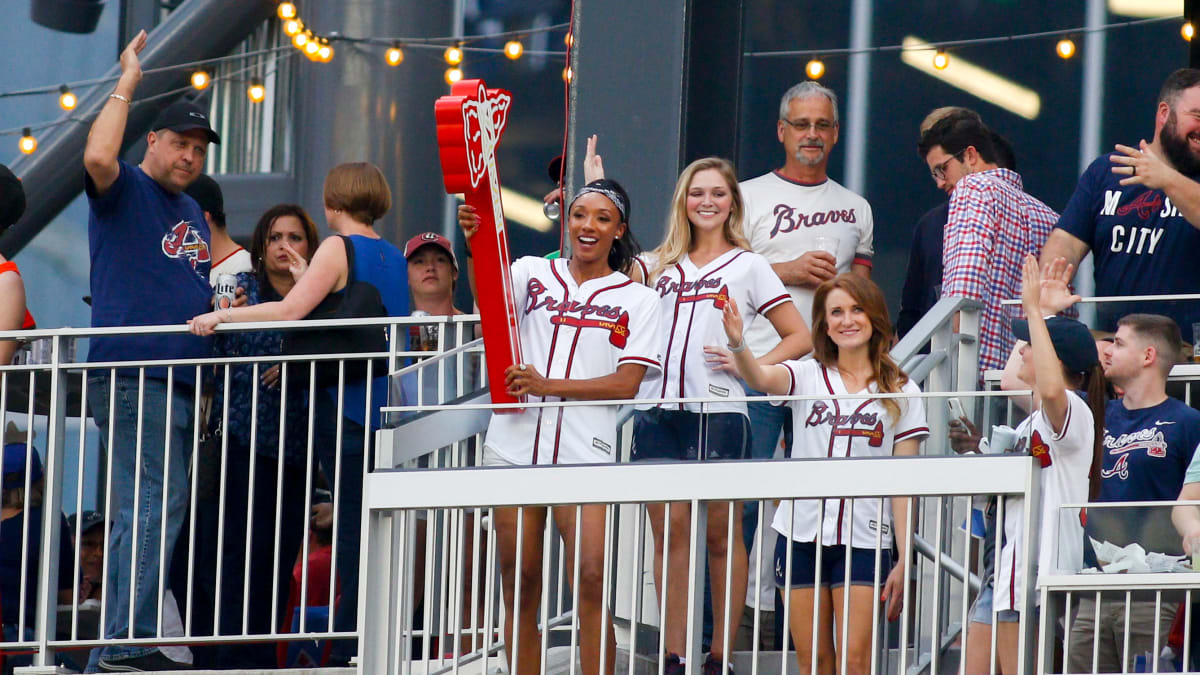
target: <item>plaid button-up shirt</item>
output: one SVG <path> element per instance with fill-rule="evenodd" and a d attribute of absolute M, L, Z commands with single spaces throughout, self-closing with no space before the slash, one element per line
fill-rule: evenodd
<path fill-rule="evenodd" d="M 1038 255 L 1058 219 L 1058 215 L 1042 202 L 1023 191 L 1022 179 L 1017 172 L 1000 168 L 966 175 L 957 182 L 951 196 L 943 253 L 943 296 L 973 298 L 983 302 L 980 324 L 979 364 L 981 377 L 987 369 L 1002 369 L 1015 342 L 1010 321 L 1023 315 L 1019 306 L 1001 306 L 1001 300 L 1020 298 L 1023 259 L 1026 254 Z"/>

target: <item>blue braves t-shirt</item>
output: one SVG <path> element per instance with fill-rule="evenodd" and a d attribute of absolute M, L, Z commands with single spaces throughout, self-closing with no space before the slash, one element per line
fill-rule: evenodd
<path fill-rule="evenodd" d="M 1200 442 L 1200 412 L 1169 396 L 1164 402 L 1149 408 L 1130 410 L 1125 407 L 1122 400 L 1109 401 L 1106 409 L 1101 486 L 1097 501 L 1105 502 L 1175 500 L 1184 482 L 1185 473 Z"/>
<path fill-rule="evenodd" d="M 1195 293 L 1200 287 L 1200 266 L 1195 263 L 1200 252 L 1200 232 L 1185 219 L 1162 191 L 1148 189 L 1140 185 L 1120 186 L 1121 175 L 1112 174 L 1110 156 L 1105 154 L 1095 160 L 1081 176 L 1076 189 L 1056 226 L 1089 244 L 1095 261 L 1095 292 L 1097 296 L 1120 296 Z M 1130 313 L 1145 312 L 1167 315 L 1179 324 L 1185 337 L 1190 337 L 1191 323 L 1200 321 L 1200 301 L 1175 302 L 1104 304 L 1098 306 L 1098 328 L 1115 331 L 1117 318 Z"/>
<path fill-rule="evenodd" d="M 87 175 L 85 185 L 89 203 L 89 240 L 93 327 L 122 327 L 146 325 L 180 324 L 211 309 L 212 290 L 208 282 L 211 262 L 208 227 L 200 207 L 191 197 L 166 190 L 139 168 L 121 161 L 119 177 L 103 195 L 98 195 L 91 177 Z M 210 340 L 188 334 L 99 337 L 90 339 L 88 362 L 132 360 L 205 358 L 211 354 Z M 195 368 L 175 368 L 176 381 L 193 384 Z M 166 379 L 165 367 L 146 370 L 148 377 Z M 122 374 L 135 374 L 136 369 L 125 369 Z"/>

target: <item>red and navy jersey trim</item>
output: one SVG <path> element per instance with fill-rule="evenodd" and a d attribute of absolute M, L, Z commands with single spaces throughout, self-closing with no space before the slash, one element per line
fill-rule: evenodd
<path fill-rule="evenodd" d="M 865 266 L 869 268 L 873 268 L 873 261 L 871 256 L 866 254 L 856 252 L 851 264 L 857 264 Z"/>
<path fill-rule="evenodd" d="M 756 310 L 758 314 L 764 314 L 778 305 L 791 299 L 790 294 L 785 293 L 764 303 Z"/>
<path fill-rule="evenodd" d="M 659 368 L 661 368 L 661 364 L 656 360 L 638 356 L 625 356 L 618 359 L 618 363 L 631 362 L 636 362 Z"/>
<path fill-rule="evenodd" d="M 899 441 L 915 435 L 929 435 L 930 431 L 928 427 L 918 427 L 902 432 L 898 432 L 894 437 L 894 441 Z"/>

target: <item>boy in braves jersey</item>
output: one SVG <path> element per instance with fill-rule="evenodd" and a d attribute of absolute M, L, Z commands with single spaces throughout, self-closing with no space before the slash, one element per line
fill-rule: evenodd
<path fill-rule="evenodd" d="M 1200 268 L 1193 259 L 1200 247 L 1200 148 L 1194 140 L 1200 132 L 1200 69 L 1178 69 L 1167 77 L 1158 96 L 1153 142 L 1141 141 L 1136 148 L 1117 144 L 1117 153 L 1099 156 L 1085 171 L 1040 256 L 1044 265 L 1061 256 L 1076 266 L 1090 250 L 1095 260 L 1095 296 L 1120 296 L 1193 293 L 1200 285 Z M 1141 302 L 1138 309 L 1172 317 L 1184 330 L 1200 319 L 1199 303 Z M 1099 305 L 1097 328 L 1112 331 L 1126 304 Z"/>
<path fill-rule="evenodd" d="M 1180 330 L 1173 320 L 1161 315 L 1133 314 L 1120 318 L 1112 346 L 1104 358 L 1105 376 L 1125 393 L 1122 398 L 1108 402 L 1102 446 L 1103 458 L 1099 493 L 1095 502 L 1122 502 L 1174 500 L 1184 487 L 1186 473 L 1200 441 L 1200 412 L 1166 394 L 1167 376 L 1177 360 Z M 1126 672 L 1133 669 L 1133 657 L 1154 650 L 1156 629 L 1161 643 L 1165 639 L 1176 613 L 1176 605 L 1164 602 L 1156 614 L 1155 600 L 1134 600 L 1128 603 L 1130 619 L 1127 627 L 1125 594 L 1103 597 L 1097 626 L 1095 597 L 1084 593 L 1072 624 L 1067 662 L 1070 672 L 1091 672 L 1096 651 L 1096 672 Z M 1157 509 L 1129 508 L 1094 512 L 1119 515 L 1130 534 L 1129 541 L 1138 541 L 1139 519 L 1159 514 Z M 1129 650 L 1124 647 L 1128 630 Z"/>
<path fill-rule="evenodd" d="M 634 425 L 632 455 L 634 461 L 686 461 L 744 458 L 751 438 L 745 402 L 722 400 L 743 393 L 727 350 L 721 322 L 726 304 L 737 301 L 751 316 L 764 315 L 784 339 L 762 359 L 767 364 L 798 357 L 812 348 L 807 328 L 785 288 L 763 257 L 751 251 L 742 229 L 744 208 L 733 165 L 724 159 L 709 157 L 692 162 L 678 177 L 664 242 L 653 252 L 639 256 L 633 279 L 646 281 L 659 298 L 663 369 L 643 380 L 638 399 L 689 398 L 712 399 L 701 403 L 639 403 Z M 708 502 L 706 538 L 711 578 L 713 630 L 710 652 L 702 668 L 704 674 L 719 673 L 734 641 L 740 615 L 748 578 L 739 502 L 734 504 L 732 522 L 728 502 Z M 663 618 L 666 675 L 683 674 L 686 640 L 687 572 L 678 566 L 664 565 L 664 561 L 686 560 L 691 541 L 689 504 L 671 504 L 669 541 L 664 541 L 666 510 L 663 504 L 647 504 L 655 545 L 655 580 L 661 591 L 665 580 Z M 726 570 L 729 570 L 731 606 L 724 606 Z"/>
<path fill-rule="evenodd" d="M 842 274 L 820 285 L 814 295 L 813 331 L 814 359 L 762 365 L 745 349 L 742 320 L 735 301 L 725 309 L 724 326 L 738 370 L 749 387 L 775 395 L 830 395 L 828 399 L 788 401 L 797 438 L 790 455 L 794 459 L 917 455 L 921 440 L 928 435 L 923 402 L 920 398 L 873 398 L 872 394 L 918 394 L 919 389 L 889 356 L 891 325 L 882 291 L 874 283 L 855 274 Z M 772 527 L 781 534 L 775 550 L 776 586 L 785 590 L 790 607 L 790 632 L 797 651 L 799 672 L 834 672 L 834 663 L 845 657 L 848 672 L 869 672 L 874 607 L 881 597 L 886 601 L 890 621 L 899 617 L 906 565 L 891 566 L 892 522 L 908 523 L 909 499 L 898 498 L 890 500 L 802 500 L 781 504 Z M 814 621 L 814 605 L 819 593 L 821 607 L 831 607 L 840 626 L 847 626 L 848 638 L 836 653 L 831 618 L 827 614 Z M 907 538 L 902 534 L 894 538 L 901 562 L 908 560 Z M 876 581 L 885 579 L 880 597 Z M 814 629 L 818 648 L 813 655 Z"/>

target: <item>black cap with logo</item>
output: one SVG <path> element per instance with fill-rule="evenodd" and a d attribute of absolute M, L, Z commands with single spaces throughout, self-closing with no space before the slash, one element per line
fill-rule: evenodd
<path fill-rule="evenodd" d="M 196 129 L 201 129 L 205 131 L 209 141 L 215 144 L 220 144 L 220 137 L 211 127 L 207 114 L 202 108 L 191 102 L 185 101 L 178 101 L 165 108 L 155 120 L 151 129 L 156 132 L 165 129 L 180 133 Z"/>

